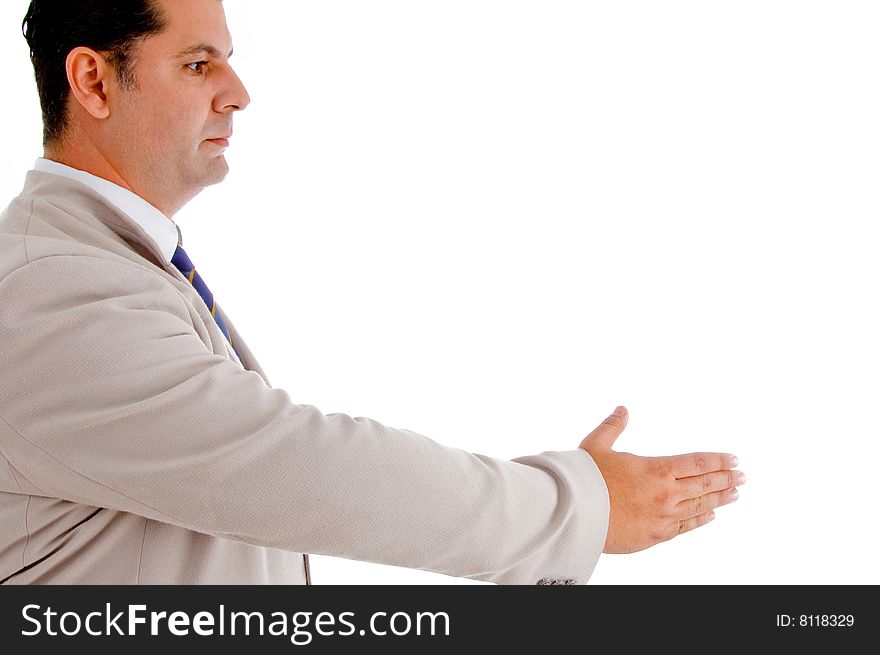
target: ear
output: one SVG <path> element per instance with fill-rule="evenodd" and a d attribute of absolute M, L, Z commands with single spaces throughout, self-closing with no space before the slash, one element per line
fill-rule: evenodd
<path fill-rule="evenodd" d="M 110 114 L 107 91 L 115 73 L 103 55 L 87 47 L 77 47 L 70 51 L 66 60 L 66 72 L 72 94 L 82 107 L 95 118 L 100 119 L 107 118 Z"/>

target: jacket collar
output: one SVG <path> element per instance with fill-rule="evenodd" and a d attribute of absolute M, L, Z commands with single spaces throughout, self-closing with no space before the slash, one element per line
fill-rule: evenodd
<path fill-rule="evenodd" d="M 175 222 L 167 217 L 158 209 L 143 198 L 128 189 L 83 170 L 77 169 L 61 163 L 44 158 L 38 158 L 34 166 L 34 170 L 56 175 L 79 182 L 98 192 L 114 206 L 140 225 L 143 229 L 158 245 L 166 260 L 170 262 L 180 241 L 178 228 Z"/>
<path fill-rule="evenodd" d="M 46 172 L 32 170 L 27 173 L 22 196 L 39 198 L 61 207 L 79 207 L 89 210 L 83 214 L 78 212 L 77 216 L 86 216 L 83 221 L 88 223 L 92 216 L 103 226 L 125 241 L 131 249 L 161 268 L 170 272 L 174 269 L 166 257 L 161 246 L 157 242 L 137 221 L 111 201 L 106 196 L 90 186 L 79 181 Z"/>

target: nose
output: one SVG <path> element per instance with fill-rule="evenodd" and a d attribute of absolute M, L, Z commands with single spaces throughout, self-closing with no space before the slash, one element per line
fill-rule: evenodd
<path fill-rule="evenodd" d="M 227 66 L 227 73 L 224 77 L 223 83 L 221 88 L 215 97 L 214 110 L 221 113 L 244 110 L 250 103 L 250 97 L 242 81 L 231 67 Z"/>

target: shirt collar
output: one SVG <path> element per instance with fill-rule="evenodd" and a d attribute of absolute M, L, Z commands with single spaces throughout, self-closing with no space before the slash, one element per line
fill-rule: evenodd
<path fill-rule="evenodd" d="M 45 158 L 38 158 L 34 166 L 34 170 L 57 175 L 82 183 L 96 191 L 118 209 L 135 221 L 157 244 L 167 263 L 170 263 L 180 239 L 180 232 L 176 224 L 143 198 L 116 184 L 91 174 Z"/>

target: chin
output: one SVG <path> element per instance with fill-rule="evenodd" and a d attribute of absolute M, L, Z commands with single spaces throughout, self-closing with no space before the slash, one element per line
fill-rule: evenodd
<path fill-rule="evenodd" d="M 205 185 L 207 186 L 217 184 L 223 181 L 226 177 L 229 171 L 229 166 L 222 155 L 210 163 L 205 176 Z"/>

